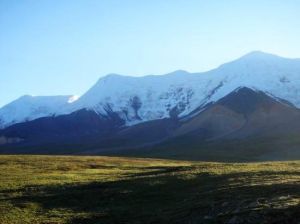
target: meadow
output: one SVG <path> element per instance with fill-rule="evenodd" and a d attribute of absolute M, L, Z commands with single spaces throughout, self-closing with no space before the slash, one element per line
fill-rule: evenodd
<path fill-rule="evenodd" d="M 0 160 L 0 224 L 53 223 L 133 223 L 231 223 L 286 223 L 291 224 L 300 222 L 300 161 L 279 162 L 241 163 L 227 163 L 197 162 L 151 159 L 87 156 L 45 156 L 1 155 Z"/>

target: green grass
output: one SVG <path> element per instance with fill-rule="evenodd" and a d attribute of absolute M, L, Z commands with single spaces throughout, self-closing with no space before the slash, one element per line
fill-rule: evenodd
<path fill-rule="evenodd" d="M 44 156 L 0 156 L 0 224 L 15 223 L 130 223 L 224 223 L 230 222 L 235 223 L 300 223 L 300 161 L 285 162 L 253 163 L 221 163 L 191 162 L 164 160 L 109 157 Z"/>

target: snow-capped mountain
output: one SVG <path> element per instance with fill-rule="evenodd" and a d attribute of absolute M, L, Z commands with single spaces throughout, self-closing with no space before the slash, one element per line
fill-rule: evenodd
<path fill-rule="evenodd" d="M 300 59 L 288 59 L 261 52 L 252 52 L 232 62 L 223 65 L 216 69 L 202 73 L 190 73 L 183 71 L 176 71 L 172 73 L 160 76 L 131 77 L 112 74 L 100 79 L 92 88 L 77 101 L 71 104 L 72 110 L 76 110 L 82 108 L 87 108 L 92 109 L 99 113 L 104 113 L 108 109 L 118 112 L 122 118 L 126 120 L 128 124 L 168 117 L 173 114 L 180 116 L 187 115 L 196 109 L 210 102 L 214 102 L 224 96 L 241 86 L 261 90 L 275 96 L 289 101 L 300 108 Z"/>
<path fill-rule="evenodd" d="M 0 109 L 0 128 L 6 127 L 16 123 L 33 120 L 41 117 L 52 116 L 59 114 L 61 108 L 65 108 L 70 103 L 74 102 L 76 100 L 76 96 L 35 96 L 25 95 L 6 105 Z"/>
<path fill-rule="evenodd" d="M 214 102 L 241 86 L 250 88 L 260 90 L 269 94 L 286 100 L 294 104 L 295 106 L 300 107 L 300 59 L 289 59 L 261 52 L 252 52 L 234 61 L 225 64 L 211 71 L 200 73 L 189 73 L 185 71 L 176 71 L 167 75 L 137 77 L 125 76 L 113 74 L 108 75 L 100 79 L 95 85 L 76 101 L 68 103 L 70 96 L 60 98 L 44 104 L 42 103 L 43 99 L 38 100 L 33 98 L 26 100 L 21 100 L 22 98 L 0 109 L 0 118 L 3 125 L 7 126 L 14 123 L 34 119 L 38 117 L 62 114 L 67 114 L 83 108 L 93 110 L 99 114 L 104 115 L 111 111 L 118 113 L 121 118 L 125 120 L 127 125 L 173 116 L 185 116 L 211 102 Z"/>
<path fill-rule="evenodd" d="M 202 96 L 207 94 L 205 88 L 203 87 L 198 88 L 201 79 L 202 78 L 184 71 L 177 71 L 166 75 L 158 76 L 132 77 L 113 74 L 108 75 L 98 81 L 88 92 L 78 99 L 78 101 L 71 105 L 72 110 L 77 110 L 80 108 L 87 108 L 92 109 L 101 114 L 106 113 L 106 110 L 112 110 L 118 112 L 121 117 L 126 120 L 128 124 L 131 124 L 143 121 L 152 120 L 167 117 L 169 117 L 170 111 L 177 106 L 179 113 L 188 112 L 199 106 Z"/>

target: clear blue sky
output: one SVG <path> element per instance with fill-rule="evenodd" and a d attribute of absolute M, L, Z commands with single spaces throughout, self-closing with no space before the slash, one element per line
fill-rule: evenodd
<path fill-rule="evenodd" d="M 231 0 L 116 0 L 0 0 L 0 106 L 24 94 L 41 95 L 82 94 L 102 76 L 108 73 L 115 73 L 140 76 L 150 74 L 163 74 L 179 69 L 187 70 L 192 72 L 208 70 L 253 50 L 260 50 L 289 57 L 300 57 L 300 1 L 278 0 L 251 0 L 247 1 Z"/>

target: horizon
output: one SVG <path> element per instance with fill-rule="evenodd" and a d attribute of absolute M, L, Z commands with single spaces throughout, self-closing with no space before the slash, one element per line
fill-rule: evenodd
<path fill-rule="evenodd" d="M 86 1 L 79 0 L 70 2 L 66 1 L 46 1 L 38 2 L 27 0 L 21 2 L 17 1 L 0 1 L 0 27 L 2 31 L 0 38 L 0 108 L 23 95 L 43 96 L 60 95 L 81 95 L 93 85 L 100 78 L 110 73 L 141 77 L 141 76 L 166 74 L 179 69 L 193 73 L 208 71 L 253 51 L 263 51 L 289 58 L 297 58 L 300 47 L 297 42 L 300 37 L 298 13 L 300 7 L 300 3 L 291 1 L 282 2 L 278 1 L 253 1 L 245 3 L 230 1 L 207 2 L 201 1 L 153 1 L 146 3 L 139 2 L 134 0 L 101 2 L 92 0 Z"/>

